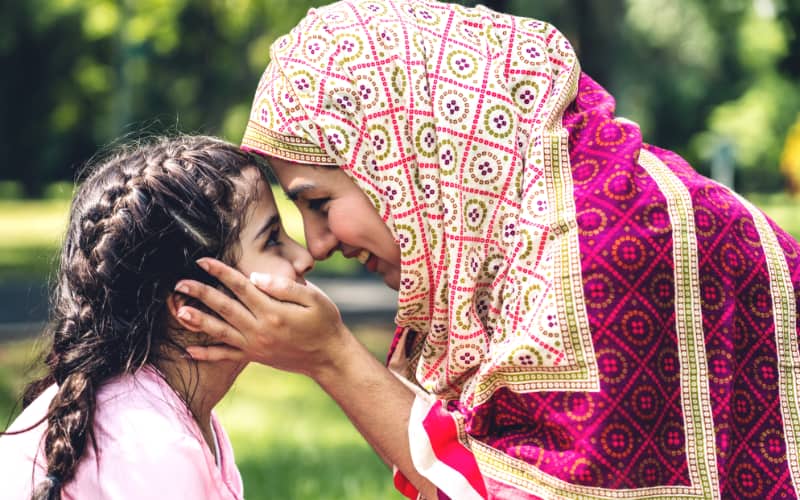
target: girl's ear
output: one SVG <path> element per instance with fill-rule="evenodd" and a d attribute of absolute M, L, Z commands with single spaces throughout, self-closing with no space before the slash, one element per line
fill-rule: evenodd
<path fill-rule="evenodd" d="M 182 293 L 176 292 L 172 292 L 167 296 L 166 303 L 169 314 L 172 320 L 173 320 L 179 324 L 181 324 L 180 320 L 177 316 L 178 311 L 182 306 L 186 305 L 188 301 L 188 297 Z"/>

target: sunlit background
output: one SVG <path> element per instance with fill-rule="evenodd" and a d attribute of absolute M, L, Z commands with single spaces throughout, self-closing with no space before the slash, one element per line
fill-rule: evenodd
<path fill-rule="evenodd" d="M 32 340 L 46 316 L 46 285 L 59 242 L 76 172 L 95 152 L 121 136 L 174 131 L 214 134 L 238 143 L 247 120 L 251 98 L 274 39 L 291 29 L 310 7 L 327 3 L 314 0 L 28 0 L 4 3 L 0 9 L 0 87 L 3 97 L 0 123 L 0 420 L 11 415 L 37 346 Z M 558 26 L 576 46 L 584 69 L 617 97 L 618 113 L 639 123 L 647 142 L 679 152 L 701 172 L 732 186 L 750 198 L 797 237 L 800 233 L 800 54 L 800 1 L 791 0 L 501 0 L 481 3 L 496 9 L 546 20 Z M 243 473 L 248 498 L 398 498 L 391 493 L 390 476 L 334 405 L 309 380 L 263 368 L 250 368 L 220 407 L 220 414 L 230 430 Z M 382 355 L 392 331 L 385 318 L 352 326 L 377 355 Z M 356 266 L 339 259 L 319 267 L 319 275 L 365 278 Z M 302 239 L 300 220 L 289 211 L 290 234 Z"/>

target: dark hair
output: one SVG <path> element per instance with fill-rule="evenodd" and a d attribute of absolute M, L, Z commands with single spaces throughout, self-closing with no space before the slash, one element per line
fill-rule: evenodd
<path fill-rule="evenodd" d="M 151 139 L 120 147 L 93 166 L 74 196 L 53 294 L 49 334 L 53 343 L 46 355 L 47 374 L 27 387 L 22 400 L 25 407 L 53 382 L 59 386 L 47 412 L 44 445 L 48 477 L 35 488 L 33 499 L 60 499 L 61 485 L 71 480 L 89 439 L 95 440 L 92 432 L 96 393 L 104 382 L 120 374 L 133 373 L 147 364 L 158 367 L 178 345 L 167 333 L 165 301 L 179 279 L 190 278 L 211 282 L 195 263 L 196 258 L 211 256 L 235 265 L 240 224 L 256 189 L 237 190 L 236 179 L 245 167 L 258 165 L 256 157 L 220 140 L 199 135 Z"/>

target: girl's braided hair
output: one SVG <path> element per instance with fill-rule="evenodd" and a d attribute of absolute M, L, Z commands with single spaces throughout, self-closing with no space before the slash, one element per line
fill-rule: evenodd
<path fill-rule="evenodd" d="M 48 409 L 44 445 L 48 477 L 34 488 L 33 499 L 61 499 L 61 485 L 71 480 L 89 439 L 94 445 L 93 426 L 96 393 L 103 383 L 116 376 L 133 373 L 148 363 L 156 367 L 180 346 L 167 335 L 165 301 L 179 279 L 190 278 L 212 282 L 195 264 L 197 257 L 212 256 L 230 264 L 235 264 L 240 224 L 256 188 L 236 190 L 236 181 L 245 167 L 258 165 L 256 158 L 234 146 L 212 137 L 183 136 L 151 139 L 117 149 L 92 168 L 74 196 L 52 299 L 50 330 L 52 344 L 45 358 L 48 374 L 28 386 L 22 399 L 25 407 L 53 382 L 59 387 Z"/>

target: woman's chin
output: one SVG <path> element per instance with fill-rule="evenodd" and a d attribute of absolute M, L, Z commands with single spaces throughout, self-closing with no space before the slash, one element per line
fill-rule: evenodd
<path fill-rule="evenodd" d="M 389 287 L 394 290 L 399 290 L 400 276 L 400 272 L 390 271 L 382 276 L 385 284 Z"/>

